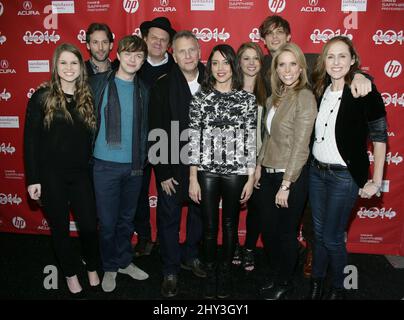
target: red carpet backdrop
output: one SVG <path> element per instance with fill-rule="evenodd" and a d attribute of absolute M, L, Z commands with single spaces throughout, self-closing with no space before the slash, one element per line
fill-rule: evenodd
<path fill-rule="evenodd" d="M 88 55 L 85 45 L 85 31 L 90 22 L 104 22 L 110 25 L 117 40 L 127 34 L 139 34 L 139 23 L 160 16 L 168 16 L 176 30 L 191 29 L 201 42 L 204 62 L 214 45 L 221 43 L 231 44 L 236 50 L 243 41 L 259 42 L 264 47 L 258 35 L 258 26 L 267 15 L 280 14 L 291 22 L 292 38 L 306 53 L 319 52 L 325 41 L 335 35 L 344 35 L 352 39 L 361 57 L 363 70 L 371 74 L 384 99 L 388 115 L 388 128 L 389 140 L 382 199 L 359 201 L 354 211 L 354 218 L 347 237 L 349 251 L 353 252 L 404 255 L 404 205 L 402 193 L 404 186 L 404 129 L 399 129 L 404 120 L 404 74 L 402 65 L 404 61 L 403 40 L 404 0 L 197 0 L 110 0 L 44 1 L 0 0 L 0 231 L 23 233 L 49 233 L 48 225 L 37 205 L 29 202 L 25 185 L 23 159 L 23 132 L 25 112 L 28 99 L 41 82 L 50 78 L 50 61 L 55 47 L 64 42 L 71 42 L 80 48 L 87 59 Z M 154 225 L 156 199 L 155 186 L 152 184 L 150 201 Z M 245 232 L 245 210 L 241 217 L 240 236 L 242 242 Z M 75 223 L 71 222 L 71 230 L 75 231 Z M 369 150 L 369 159 L 373 161 L 373 155 Z M 112 58 L 115 58 L 116 42 Z"/>

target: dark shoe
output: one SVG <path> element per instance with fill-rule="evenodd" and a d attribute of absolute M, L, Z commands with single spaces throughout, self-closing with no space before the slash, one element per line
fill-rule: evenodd
<path fill-rule="evenodd" d="M 164 276 L 163 282 L 161 286 L 161 293 L 164 297 L 169 298 L 176 296 L 178 294 L 177 281 L 177 275 L 173 274 L 169 274 L 169 275 Z"/>
<path fill-rule="evenodd" d="M 245 271 L 246 272 L 248 273 L 254 271 L 255 267 L 254 250 L 245 248 L 243 251 L 243 260 L 242 264 Z"/>
<path fill-rule="evenodd" d="M 311 277 L 312 269 L 312 262 L 313 258 L 311 245 L 310 247 L 308 244 L 307 251 L 304 267 L 303 270 L 303 274 L 305 278 L 309 278 Z"/>
<path fill-rule="evenodd" d="M 213 263 L 209 263 L 207 264 L 206 265 L 206 272 L 207 274 L 205 282 L 204 293 L 204 297 L 207 299 L 213 299 L 216 297 L 217 285 L 216 265 Z"/>
<path fill-rule="evenodd" d="M 311 279 L 310 292 L 308 296 L 306 296 L 305 300 L 320 300 L 322 299 L 324 284 L 324 279 L 320 278 L 313 278 Z"/>
<path fill-rule="evenodd" d="M 273 280 L 265 280 L 267 281 L 263 283 L 259 289 L 260 294 L 263 295 L 266 291 L 271 289 L 273 288 L 275 284 Z"/>
<path fill-rule="evenodd" d="M 134 249 L 134 253 L 136 257 L 144 256 L 148 256 L 151 254 L 154 244 L 151 240 L 150 240 L 139 238 L 137 243 Z"/>
<path fill-rule="evenodd" d="M 345 293 L 346 295 L 346 293 L 345 289 L 341 288 L 332 288 L 329 292 L 327 296 L 326 295 L 325 300 L 345 300 L 346 298 Z"/>
<path fill-rule="evenodd" d="M 230 296 L 231 292 L 231 287 L 232 283 L 231 278 L 231 272 L 230 265 L 228 264 L 222 264 L 219 269 L 219 272 L 217 282 L 217 297 L 223 299 L 227 298 Z"/>
<path fill-rule="evenodd" d="M 199 277 L 200 278 L 205 278 L 206 276 L 206 272 L 203 268 L 202 264 L 198 258 L 197 258 L 193 260 L 188 262 L 188 263 L 181 264 L 181 268 L 187 270 L 191 270 L 195 276 Z"/>
<path fill-rule="evenodd" d="M 232 262 L 232 264 L 238 266 L 242 264 L 242 250 L 239 244 L 237 244 L 235 250 Z"/>
<path fill-rule="evenodd" d="M 85 300 L 87 299 L 87 295 L 85 293 L 83 289 L 79 292 L 75 293 L 70 292 L 70 289 L 69 292 L 70 298 L 74 300 Z"/>
<path fill-rule="evenodd" d="M 272 288 L 265 291 L 262 297 L 266 300 L 280 300 L 285 299 L 287 295 L 293 292 L 294 287 L 291 282 L 292 281 L 284 281 L 286 282 L 275 283 L 275 284 Z"/>

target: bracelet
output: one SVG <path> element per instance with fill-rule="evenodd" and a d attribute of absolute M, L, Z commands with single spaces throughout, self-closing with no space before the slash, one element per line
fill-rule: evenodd
<path fill-rule="evenodd" d="M 280 188 L 281 190 L 285 191 L 289 191 L 290 189 L 291 188 L 285 185 L 281 185 Z"/>

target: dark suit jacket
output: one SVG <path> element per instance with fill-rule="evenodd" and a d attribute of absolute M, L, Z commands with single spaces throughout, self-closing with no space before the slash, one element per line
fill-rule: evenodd
<path fill-rule="evenodd" d="M 361 189 L 368 180 L 369 160 L 367 152 L 367 146 L 369 134 L 369 122 L 375 121 L 386 116 L 385 106 L 382 98 L 374 84 L 370 93 L 364 97 L 353 98 L 350 87 L 346 84 L 344 87 L 341 101 L 336 121 L 335 131 L 336 143 L 340 154 L 346 164 L 353 178 Z M 322 96 L 318 101 L 318 108 L 320 105 Z"/>
<path fill-rule="evenodd" d="M 156 178 L 159 183 L 173 177 L 179 184 L 176 188 L 176 197 L 179 202 L 188 201 L 189 171 L 189 166 L 182 163 L 180 157 L 180 151 L 189 141 L 179 141 L 179 148 L 176 152 L 180 163 L 172 163 L 171 127 L 172 121 L 178 121 L 179 125 L 179 134 L 189 126 L 189 104 L 192 98 L 192 95 L 186 80 L 177 64 L 174 64 L 170 72 L 158 79 L 152 89 L 150 98 L 149 113 L 149 129 L 151 130 L 159 128 L 164 130 L 168 135 L 168 163 L 164 164 L 160 163 L 154 165 Z M 200 62 L 198 66 L 199 72 L 198 82 L 201 83 L 204 77 L 205 67 Z M 148 159 L 152 164 L 155 159 Z"/>

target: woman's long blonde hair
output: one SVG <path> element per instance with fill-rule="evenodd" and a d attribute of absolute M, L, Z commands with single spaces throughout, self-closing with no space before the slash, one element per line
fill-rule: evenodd
<path fill-rule="evenodd" d="M 92 95 L 88 84 L 86 68 L 81 54 L 77 47 L 68 43 L 63 43 L 55 49 L 52 61 L 51 81 L 48 84 L 49 90 L 45 98 L 44 105 L 44 124 L 45 128 L 49 128 L 54 118 L 56 112 L 60 112 L 64 115 L 65 119 L 71 122 L 73 121 L 71 115 L 66 107 L 66 99 L 61 86 L 60 76 L 58 74 L 58 62 L 62 53 L 67 51 L 74 54 L 78 58 L 80 66 L 80 74 L 75 83 L 74 99 L 76 102 L 76 107 L 84 123 L 91 129 L 95 129 L 96 122 L 94 112 Z"/>
<path fill-rule="evenodd" d="M 302 70 L 299 77 L 298 82 L 290 91 L 289 89 L 288 95 L 291 94 L 295 96 L 301 89 L 308 88 L 307 65 L 305 57 L 301 49 L 296 44 L 292 43 L 287 43 L 280 47 L 277 51 L 272 61 L 271 68 L 271 79 L 272 99 L 273 105 L 279 105 L 281 100 L 284 95 L 284 84 L 280 79 L 276 71 L 278 64 L 279 56 L 285 52 L 289 52 L 294 55 L 298 64 Z"/>

